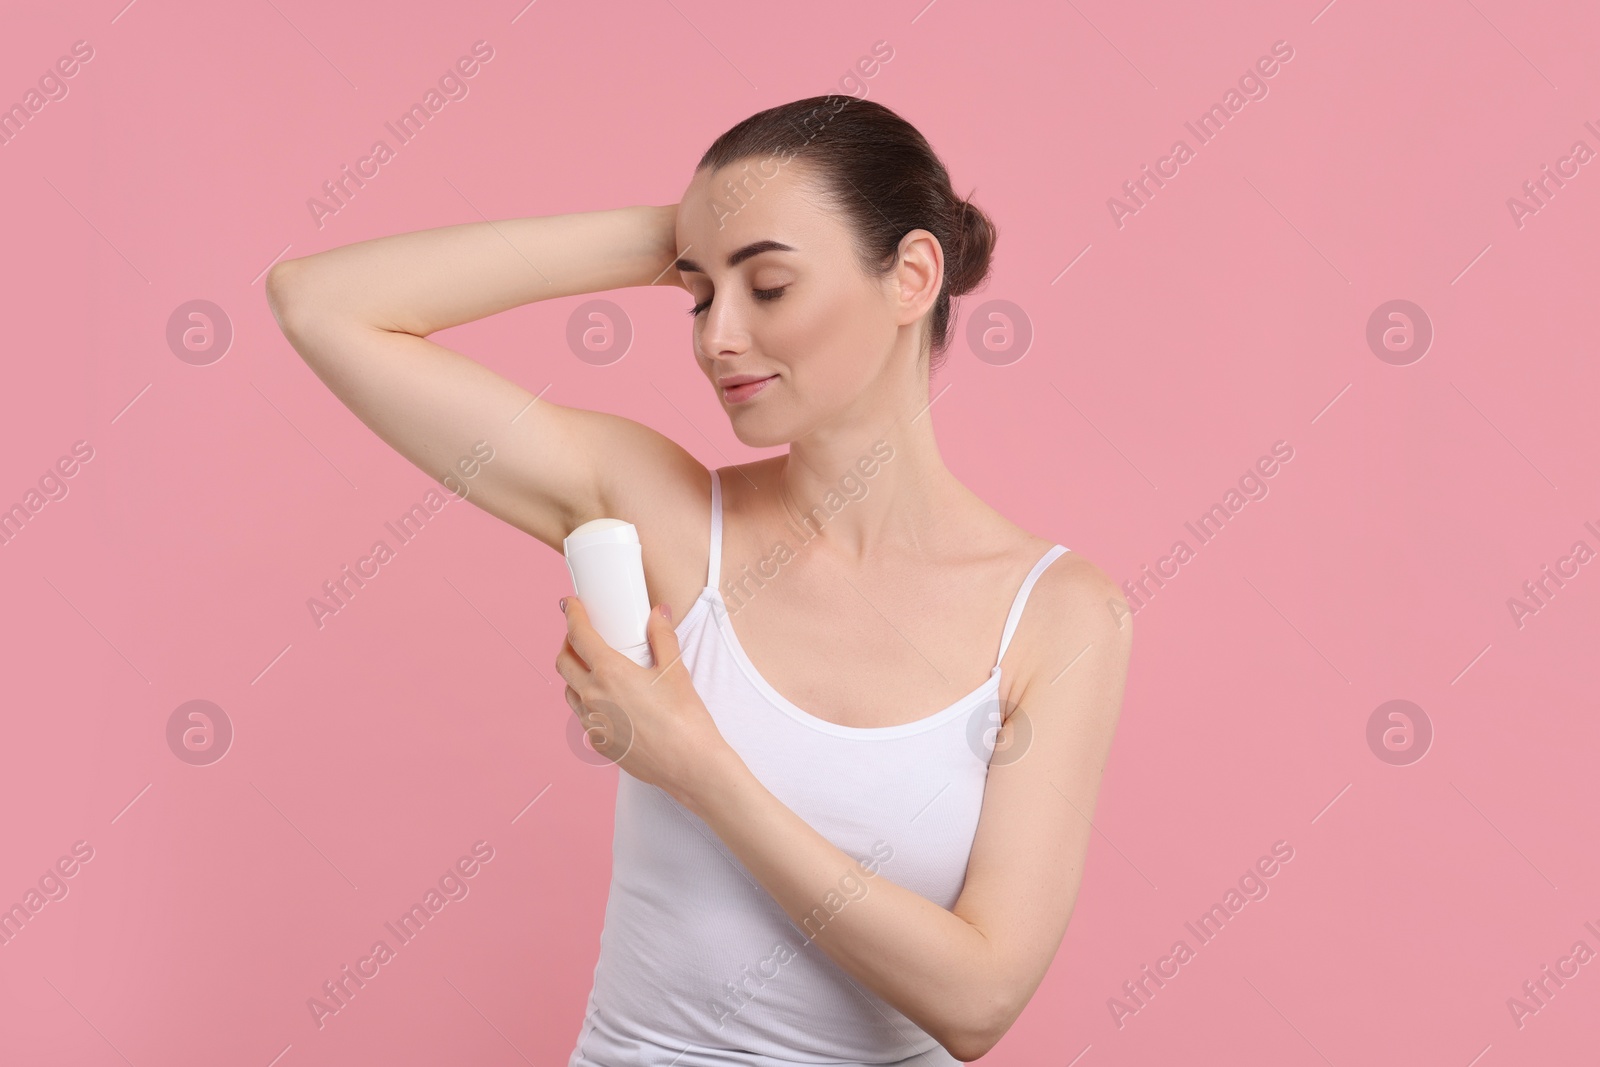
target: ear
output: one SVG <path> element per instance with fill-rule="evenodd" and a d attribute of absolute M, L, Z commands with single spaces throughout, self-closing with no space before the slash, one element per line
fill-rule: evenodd
<path fill-rule="evenodd" d="M 944 252 L 937 239 L 931 232 L 924 229 L 910 230 L 901 240 L 898 251 L 899 257 L 894 276 L 898 289 L 900 304 L 898 323 L 904 325 L 918 321 L 931 310 L 938 297 L 943 282 Z"/>

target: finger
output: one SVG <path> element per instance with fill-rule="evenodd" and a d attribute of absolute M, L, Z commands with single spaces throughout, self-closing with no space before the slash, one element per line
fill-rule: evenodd
<path fill-rule="evenodd" d="M 556 670 L 569 685 L 576 686 L 585 682 L 591 673 L 589 666 L 577 655 L 571 644 L 570 639 L 564 639 L 555 661 Z"/>
<path fill-rule="evenodd" d="M 650 612 L 646 628 L 646 634 L 659 675 L 675 664 L 680 659 L 680 645 L 673 623 L 663 614 L 663 609 L 668 605 L 659 605 Z"/>
<path fill-rule="evenodd" d="M 565 599 L 565 614 L 568 631 L 568 643 L 588 667 L 593 667 L 598 648 L 604 646 L 604 642 L 595 630 L 589 620 L 586 609 L 578 597 L 569 595 Z"/>

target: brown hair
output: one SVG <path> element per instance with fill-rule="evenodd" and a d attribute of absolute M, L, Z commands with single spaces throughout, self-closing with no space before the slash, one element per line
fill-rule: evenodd
<path fill-rule="evenodd" d="M 755 156 L 764 161 L 737 184 L 771 178 L 765 160 L 772 157 L 780 165 L 799 158 L 817 169 L 826 201 L 837 208 L 853 231 L 861 267 L 869 277 L 882 278 L 894 270 L 900 238 L 913 229 L 925 229 L 939 239 L 945 259 L 941 290 L 932 309 L 928 346 L 930 375 L 942 365 L 954 313 L 952 302 L 986 282 L 997 235 L 995 226 L 982 210 L 954 193 L 948 172 L 920 131 L 883 104 L 853 97 L 830 94 L 798 100 L 753 114 L 719 136 L 704 153 L 696 169 L 717 169 Z"/>

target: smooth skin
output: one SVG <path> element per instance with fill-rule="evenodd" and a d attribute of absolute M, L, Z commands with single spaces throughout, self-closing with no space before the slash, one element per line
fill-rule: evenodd
<path fill-rule="evenodd" d="M 639 526 L 651 602 L 679 620 L 702 591 L 709 544 L 710 472 L 666 436 L 626 418 L 559 405 L 426 338 L 432 333 L 539 300 L 641 285 L 677 285 L 692 295 L 694 357 L 742 443 L 788 452 L 722 470 L 724 518 L 724 581 L 761 558 L 881 440 L 894 448 L 861 495 L 838 513 L 765 585 L 734 609 L 740 643 L 772 687 L 815 716 L 853 727 L 884 727 L 927 717 L 987 679 L 1012 596 L 1051 542 L 1018 529 L 959 482 L 939 456 L 929 406 L 927 321 L 944 276 L 944 250 L 928 230 L 907 232 L 889 278 L 868 279 L 855 259 L 850 234 L 803 163 L 790 161 L 739 205 L 721 192 L 743 165 L 695 175 L 679 204 L 464 224 L 360 242 L 276 265 L 267 278 L 268 303 L 290 343 L 342 402 L 397 451 L 438 480 L 482 438 L 496 451 L 473 479 L 468 499 L 560 552 L 564 535 L 592 517 L 621 517 Z M 1002 725 L 962 891 L 951 910 L 861 868 L 768 791 L 721 736 L 683 665 L 672 621 L 658 609 L 647 628 L 658 669 L 639 668 L 598 638 L 578 597 L 564 598 L 568 633 L 555 662 L 575 713 L 604 730 L 596 709 L 622 709 L 627 744 L 596 730 L 596 747 L 628 773 L 663 790 L 705 821 L 798 925 L 851 871 L 872 890 L 832 918 L 814 940 L 841 969 L 905 1014 L 964 1062 L 983 1056 L 1012 1025 L 1040 983 L 1063 938 L 1080 887 L 1100 782 L 1120 712 L 1131 646 L 1131 613 L 1112 579 L 1072 551 L 1040 575 L 1001 666 Z M 749 402 L 729 403 L 716 379 L 741 374 L 778 375 Z"/>

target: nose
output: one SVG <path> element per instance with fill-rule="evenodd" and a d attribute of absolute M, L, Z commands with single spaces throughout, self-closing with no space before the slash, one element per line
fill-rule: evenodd
<path fill-rule="evenodd" d="M 714 298 L 710 306 L 703 312 L 698 344 L 704 356 L 713 363 L 738 359 L 748 351 L 750 338 L 740 310 L 735 301 Z"/>

